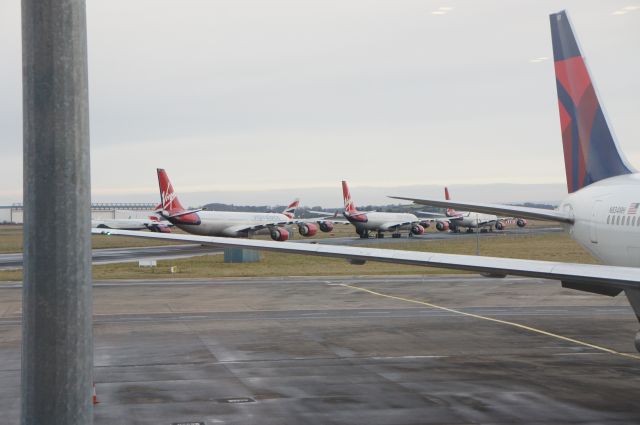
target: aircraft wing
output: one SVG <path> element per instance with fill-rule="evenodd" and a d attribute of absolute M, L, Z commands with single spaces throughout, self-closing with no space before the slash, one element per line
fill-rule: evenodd
<path fill-rule="evenodd" d="M 272 222 L 266 223 L 262 223 L 254 225 L 240 225 L 229 227 L 225 229 L 225 233 L 229 234 L 237 232 L 241 233 L 246 232 L 250 232 L 257 231 L 274 227 L 276 227 L 295 224 L 296 222 L 294 219 L 289 221 Z"/>
<path fill-rule="evenodd" d="M 330 222 L 334 224 L 343 224 L 347 225 L 351 223 L 344 219 L 334 219 L 332 215 L 331 217 L 320 218 L 310 218 L 298 219 L 294 220 L 294 223 L 313 223 L 318 224 L 322 222 Z"/>
<path fill-rule="evenodd" d="M 448 217 L 445 214 L 432 212 L 422 211 L 417 211 L 415 212 L 416 216 L 417 214 L 435 217 L 440 217 L 444 218 Z"/>
<path fill-rule="evenodd" d="M 337 217 L 338 213 L 337 211 L 333 213 L 325 212 L 327 211 L 322 211 L 306 210 L 305 212 L 310 214 L 327 218 L 327 219 L 333 217 Z"/>
<path fill-rule="evenodd" d="M 390 198 L 405 200 L 411 201 L 418 204 L 472 211 L 481 213 L 514 216 L 524 218 L 553 221 L 565 223 L 573 223 L 573 218 L 570 214 L 563 212 L 554 210 L 498 204 L 465 202 L 460 201 L 423 199 L 402 197 L 390 196 Z"/>
<path fill-rule="evenodd" d="M 381 225 L 380 226 L 380 230 L 388 231 L 392 231 L 397 229 L 401 227 L 410 225 L 414 222 L 412 221 L 404 221 L 406 222 L 389 223 L 385 223 Z"/>
<path fill-rule="evenodd" d="M 321 256 L 347 259 L 356 264 L 361 264 L 367 261 L 374 261 L 471 271 L 497 277 L 513 275 L 560 280 L 564 287 L 613 296 L 625 289 L 640 289 L 640 268 L 530 260 L 423 252 L 316 244 L 309 244 L 215 237 L 180 234 L 169 234 L 119 230 L 108 230 L 93 228 L 92 233 L 152 238 L 190 242 L 226 247 L 252 249 L 286 253 Z"/>

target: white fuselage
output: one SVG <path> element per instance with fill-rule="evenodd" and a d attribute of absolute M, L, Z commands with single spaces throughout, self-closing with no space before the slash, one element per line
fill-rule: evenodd
<path fill-rule="evenodd" d="M 456 216 L 450 217 L 449 221 L 459 227 L 473 228 L 482 227 L 489 227 L 497 222 L 497 216 L 495 215 L 465 211 L 463 212 L 458 212 Z M 460 215 L 460 219 L 455 218 Z"/>
<path fill-rule="evenodd" d="M 418 223 L 421 221 L 414 214 L 406 213 L 373 212 L 361 213 L 367 216 L 367 221 L 362 223 L 352 222 L 352 224 L 363 228 L 369 231 L 378 231 L 383 232 L 391 230 L 396 231 L 395 225 L 402 223 L 409 223 L 399 227 L 397 229 L 410 230 L 412 223 Z"/>
<path fill-rule="evenodd" d="M 275 226 L 278 223 L 288 222 L 292 220 L 283 214 L 277 213 L 232 212 L 222 211 L 200 211 L 196 213 L 200 219 L 200 224 L 175 224 L 181 229 L 193 234 L 209 236 L 244 237 L 248 236 L 256 231 L 251 230 L 247 231 L 242 229 L 247 229 L 258 226 L 267 225 L 271 225 Z"/>
<path fill-rule="evenodd" d="M 565 226 L 571 236 L 594 256 L 607 265 L 640 267 L 640 217 L 639 204 L 634 212 L 633 204 L 640 203 L 640 173 L 617 176 L 599 181 L 569 195 L 559 206 L 559 210 L 572 214 L 575 222 Z"/>
<path fill-rule="evenodd" d="M 91 227 L 102 228 L 118 229 L 127 230 L 142 230 L 147 228 L 146 223 L 151 223 L 151 220 L 135 219 L 91 219 Z"/>

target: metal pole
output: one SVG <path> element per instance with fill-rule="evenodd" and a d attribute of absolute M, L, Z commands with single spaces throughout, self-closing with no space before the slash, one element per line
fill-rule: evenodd
<path fill-rule="evenodd" d="M 93 358 L 91 274 L 89 132 L 86 21 L 84 0 L 22 0 L 24 205 L 24 255 L 22 383 L 22 424 L 84 425 L 94 423 L 91 396 Z"/>
<path fill-rule="evenodd" d="M 480 231 L 479 224 L 479 220 L 478 213 L 476 213 L 476 227 L 477 225 L 476 234 L 476 255 L 479 256 L 480 254 L 480 250 L 479 235 Z"/>

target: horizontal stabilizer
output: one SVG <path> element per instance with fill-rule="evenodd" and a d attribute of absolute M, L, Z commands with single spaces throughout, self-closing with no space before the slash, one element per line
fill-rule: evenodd
<path fill-rule="evenodd" d="M 569 214 L 560 211 L 518 206 L 484 203 L 478 203 L 458 201 L 411 198 L 404 197 L 388 196 L 391 198 L 411 201 L 417 204 L 446 208 L 454 208 L 488 214 L 505 215 L 533 219 L 552 221 L 564 223 L 573 223 L 573 217 Z"/>
<path fill-rule="evenodd" d="M 165 217 L 171 218 L 175 218 L 179 217 L 198 212 L 203 210 L 202 208 L 198 208 L 198 209 L 185 210 L 181 210 L 176 212 L 173 212 L 165 211 L 161 214 Z"/>

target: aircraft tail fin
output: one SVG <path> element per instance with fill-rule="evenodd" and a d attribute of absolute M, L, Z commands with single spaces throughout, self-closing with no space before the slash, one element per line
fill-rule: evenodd
<path fill-rule="evenodd" d="M 169 178 L 165 170 L 158 168 L 157 172 L 159 184 L 162 211 L 167 211 L 171 214 L 186 210 L 180 202 Z"/>
<path fill-rule="evenodd" d="M 452 208 L 447 208 L 446 211 L 446 215 L 449 217 L 456 216 L 457 214 L 457 212 Z M 446 187 L 444 188 L 445 192 L 445 198 L 447 201 L 450 200 L 450 196 L 449 194 L 448 187 Z"/>
<path fill-rule="evenodd" d="M 358 212 L 356 207 L 351 197 L 351 195 L 346 181 L 342 180 L 342 187 L 344 203 L 344 210 L 346 214 L 350 214 Z"/>
<path fill-rule="evenodd" d="M 599 180 L 615 176 L 635 172 L 619 149 L 614 136 L 608 124 L 571 25 L 566 12 L 562 11 L 550 15 L 550 19 L 559 109 L 568 192 L 571 193 Z"/>
<path fill-rule="evenodd" d="M 191 224 L 198 225 L 201 223 L 200 218 L 196 213 L 202 209 L 186 210 L 180 202 L 176 194 L 165 170 L 158 168 L 157 170 L 161 199 L 161 204 L 162 210 L 160 214 L 174 224 Z"/>
<path fill-rule="evenodd" d="M 296 199 L 284 209 L 283 214 L 289 218 L 289 219 L 293 219 L 295 215 L 296 209 L 298 208 L 299 204 L 299 199 Z"/>

